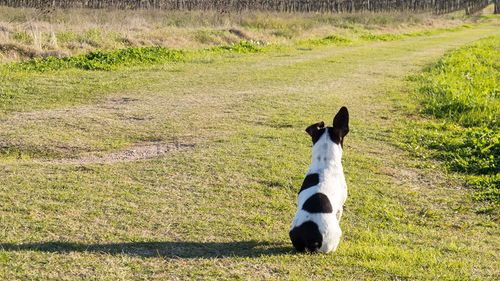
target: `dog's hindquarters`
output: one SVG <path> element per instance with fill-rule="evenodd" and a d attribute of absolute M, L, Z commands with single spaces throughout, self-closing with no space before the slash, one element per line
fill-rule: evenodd
<path fill-rule="evenodd" d="M 342 233 L 339 223 L 334 213 L 322 214 L 310 214 L 302 210 L 300 210 L 296 215 L 289 233 L 292 243 L 295 249 L 300 252 L 308 251 L 311 252 L 318 252 L 316 251 L 327 253 L 333 251 L 335 251 L 340 241 Z"/>
<path fill-rule="evenodd" d="M 323 240 L 322 247 L 318 250 L 321 252 L 327 253 L 332 251 L 336 251 L 337 248 L 340 242 L 340 239 L 342 235 L 342 232 L 339 223 L 340 222 L 336 220 L 336 217 L 331 219 L 323 234 Z"/>
<path fill-rule="evenodd" d="M 306 249 L 311 252 L 314 252 L 321 248 L 323 243 L 323 236 L 320 231 L 318 226 L 315 222 L 311 221 L 306 221 L 300 225 L 292 228 L 289 233 L 290 238 L 295 249 L 300 252 L 304 252 Z"/>

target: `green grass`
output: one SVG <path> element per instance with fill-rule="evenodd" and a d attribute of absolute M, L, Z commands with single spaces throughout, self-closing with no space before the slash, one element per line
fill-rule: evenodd
<path fill-rule="evenodd" d="M 498 122 L 500 115 L 500 99 L 499 95 L 500 59 L 500 37 L 496 36 L 487 38 L 449 53 L 425 71 L 422 75 L 414 77 L 418 84 L 418 97 L 422 104 L 422 113 L 438 118 L 429 124 L 414 129 L 412 147 L 423 146 L 432 149 L 435 157 L 446 162 L 447 167 L 451 170 L 462 173 L 469 184 L 477 190 L 475 198 L 492 204 L 491 208 L 496 209 L 500 203 L 500 126 Z"/>
<path fill-rule="evenodd" d="M 177 62 L 189 60 L 193 60 L 210 55 L 230 52 L 235 53 L 251 53 L 260 52 L 263 47 L 263 43 L 250 41 L 241 41 L 237 43 L 195 51 L 174 50 L 163 47 L 150 47 L 128 48 L 105 51 L 100 50 L 90 52 L 86 54 L 64 58 L 50 57 L 39 59 L 32 59 L 24 62 L 12 63 L 3 67 L 10 71 L 36 71 L 40 72 L 58 70 L 64 70 L 72 68 L 87 70 L 115 70 L 121 67 L 144 65 L 160 64 L 170 62 Z"/>
<path fill-rule="evenodd" d="M 382 280 L 386 279 L 495 280 L 498 275 L 498 224 L 494 217 L 476 213 L 470 191 L 436 167 L 434 161 L 414 157 L 394 144 L 393 133 L 408 116 L 401 104 L 413 102 L 413 97 L 407 95 L 405 76 L 440 58 L 444 52 L 494 33 L 499 26 L 485 25 L 462 30 L 391 41 L 368 41 L 346 46 L 324 45 L 305 50 L 293 48 L 272 48 L 256 52 L 221 50 L 196 59 L 172 63 L 121 65 L 109 71 L 69 68 L 50 71 L 10 71 L 1 76 L 0 153 L 0 220 L 0 279 L 70 280 L 81 279 L 115 280 L 152 279 L 168 280 L 203 279 Z M 351 131 L 345 140 L 344 165 L 349 191 L 349 196 L 341 224 L 344 235 L 338 251 L 330 255 L 297 254 L 292 250 L 287 231 L 294 213 L 298 190 L 310 160 L 310 140 L 303 129 L 319 119 L 329 123 L 341 105 L 347 105 L 351 114 Z M 143 144 L 179 143 L 189 145 L 189 149 L 172 151 L 149 159 L 106 163 L 79 160 L 88 155 L 107 157 L 115 152 Z M 398 134 L 399 142 L 407 136 Z"/>
<path fill-rule="evenodd" d="M 12 70 L 18 69 L 28 71 L 39 71 L 62 70 L 71 68 L 75 68 L 87 70 L 111 70 L 121 66 L 134 65 L 149 64 L 181 61 L 185 59 L 184 52 L 176 50 L 171 50 L 161 47 L 145 47 L 143 48 L 129 48 L 110 51 L 93 51 L 86 54 L 72 57 L 61 58 L 51 57 L 40 59 L 34 59 L 24 62 L 11 64 L 8 68 Z"/>

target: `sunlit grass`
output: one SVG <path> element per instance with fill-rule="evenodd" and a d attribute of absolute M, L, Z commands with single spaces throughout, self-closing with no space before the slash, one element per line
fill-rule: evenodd
<path fill-rule="evenodd" d="M 435 150 L 435 156 L 444 161 L 451 170 L 463 173 L 468 183 L 479 191 L 475 194 L 476 198 L 493 204 L 491 208 L 497 209 L 500 202 L 500 95 L 500 48 L 500 37 L 494 36 L 479 41 L 471 45 L 450 52 L 420 75 L 413 77 L 418 83 L 418 98 L 422 104 L 422 113 L 438 118 L 433 123 L 414 129 L 413 147 L 422 145 Z"/>

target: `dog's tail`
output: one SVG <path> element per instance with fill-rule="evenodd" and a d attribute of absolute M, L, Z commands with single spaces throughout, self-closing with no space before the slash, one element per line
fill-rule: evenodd
<path fill-rule="evenodd" d="M 289 235 L 293 245 L 296 250 L 303 253 L 306 249 L 311 252 L 316 252 L 322 245 L 323 238 L 316 223 L 312 221 L 307 221 L 302 224 L 290 230 Z"/>

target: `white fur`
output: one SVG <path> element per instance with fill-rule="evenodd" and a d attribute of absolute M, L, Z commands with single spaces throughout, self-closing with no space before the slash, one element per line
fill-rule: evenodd
<path fill-rule="evenodd" d="M 291 225 L 291 229 L 302 224 L 306 221 L 312 221 L 316 223 L 323 238 L 322 246 L 318 251 L 326 253 L 331 251 L 335 251 L 339 243 L 342 232 L 339 224 L 343 209 L 343 205 L 347 198 L 347 187 L 344 175 L 341 161 L 342 155 L 342 146 L 331 141 L 327 129 L 318 141 L 313 146 L 312 161 L 307 174 L 319 173 L 319 184 L 311 187 L 300 192 L 298 199 L 298 209 Z M 307 199 L 312 195 L 319 192 L 325 194 L 328 198 L 332 206 L 333 213 L 318 213 L 312 214 L 306 211 L 302 210 L 302 206 Z"/>

